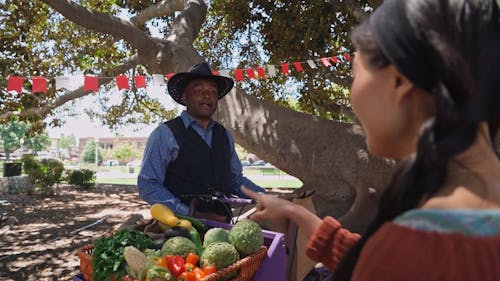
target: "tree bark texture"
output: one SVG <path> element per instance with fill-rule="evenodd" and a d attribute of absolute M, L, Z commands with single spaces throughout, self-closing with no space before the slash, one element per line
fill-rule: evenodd
<path fill-rule="evenodd" d="M 227 96 L 220 100 L 216 118 L 231 131 L 237 143 L 241 145 L 264 160 L 273 164 L 282 170 L 300 179 L 306 188 L 314 189 L 316 193 L 313 200 L 320 216 L 330 215 L 341 219 L 345 226 L 355 231 L 363 232 L 367 224 L 374 217 L 379 196 L 387 184 L 394 170 L 394 162 L 372 158 L 367 152 L 363 135 L 359 126 L 332 121 L 287 109 L 266 101 L 260 100 L 237 89 L 233 89 Z"/>

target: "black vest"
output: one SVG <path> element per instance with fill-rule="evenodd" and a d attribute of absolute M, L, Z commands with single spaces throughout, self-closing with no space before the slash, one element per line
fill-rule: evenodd
<path fill-rule="evenodd" d="M 176 160 L 169 164 L 166 170 L 166 186 L 174 195 L 182 200 L 186 205 L 193 199 L 182 195 L 207 194 L 212 190 L 216 190 L 227 194 L 231 193 L 230 187 L 231 177 L 230 165 L 231 157 L 231 149 L 226 130 L 223 126 L 216 122 L 212 128 L 212 146 L 211 148 L 191 126 L 185 127 L 185 126 L 180 116 L 165 123 L 171 130 L 179 147 L 179 152 Z"/>

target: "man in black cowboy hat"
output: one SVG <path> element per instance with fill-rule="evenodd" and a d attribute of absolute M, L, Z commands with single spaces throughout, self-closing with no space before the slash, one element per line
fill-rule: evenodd
<path fill-rule="evenodd" d="M 197 208 L 195 216 L 218 220 L 228 220 L 227 206 L 214 202 L 204 202 L 195 206 L 192 195 L 219 192 L 227 195 L 232 194 L 244 197 L 239 187 L 243 185 L 257 192 L 265 191 L 243 176 L 241 164 L 234 149 L 234 140 L 228 131 L 220 124 L 211 118 L 217 108 L 218 100 L 225 96 L 232 88 L 234 84 L 233 79 L 213 74 L 206 62 L 192 66 L 187 72 L 175 74 L 168 82 L 168 92 L 175 101 L 186 106 L 186 110 L 178 117 L 164 123 L 154 130 L 148 140 L 145 150 L 141 171 L 138 178 L 139 196 L 150 204 L 162 203 L 168 206 L 176 213 L 186 215 L 189 211 L 189 204 L 193 208 Z"/>

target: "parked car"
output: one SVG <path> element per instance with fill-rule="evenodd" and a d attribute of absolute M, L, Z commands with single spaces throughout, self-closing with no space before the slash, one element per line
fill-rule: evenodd
<path fill-rule="evenodd" d="M 102 163 L 103 166 L 119 166 L 119 164 L 120 164 L 118 160 L 110 159 L 111 160 L 107 160 Z"/>
<path fill-rule="evenodd" d="M 142 162 L 139 160 L 135 160 L 128 162 L 126 165 L 126 166 L 131 167 L 137 167 L 141 166 Z"/>
<path fill-rule="evenodd" d="M 252 166 L 265 166 L 266 164 L 266 162 L 262 160 L 258 160 L 254 162 L 253 161 Z"/>
<path fill-rule="evenodd" d="M 241 160 L 241 165 L 244 166 L 251 166 L 251 163 L 249 161 L 243 160 L 242 162 Z"/>

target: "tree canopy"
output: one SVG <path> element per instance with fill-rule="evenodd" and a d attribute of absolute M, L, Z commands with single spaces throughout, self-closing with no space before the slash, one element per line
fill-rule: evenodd
<path fill-rule="evenodd" d="M 15 115 L 36 125 L 31 127 L 40 130 L 46 124 L 56 126 L 74 114 L 78 99 L 91 93 L 80 90 L 73 91 L 55 90 L 53 80 L 56 76 L 71 73 L 95 74 L 103 77 L 100 82 L 107 83 L 116 74 L 146 74 L 185 71 L 189 62 L 205 59 L 215 67 L 242 68 L 335 55 L 339 52 L 352 51 L 347 34 L 370 8 L 382 1 L 240 1 L 234 0 L 190 1 L 127 0 L 43 1 L 11 1 L 1 0 L 0 5 L 0 19 L 3 31 L 0 44 L 0 64 L 2 75 L 0 82 L 0 119 L 4 122 Z M 264 81 L 252 81 L 241 85 L 252 95 L 309 113 L 332 119 L 350 120 L 349 107 L 344 89 L 350 82 L 349 65 L 341 64 L 336 67 L 292 74 L 292 78 L 278 77 Z M 140 88 L 124 92 L 121 104 L 109 105 L 109 97 L 103 93 L 96 96 L 97 106 L 86 111 L 91 116 L 97 118 L 112 128 L 126 124 L 156 122 L 174 114 Z M 29 78 L 32 74 L 50 77 L 48 93 L 16 95 L 5 93 L 8 75 L 17 75 Z M 289 91 L 289 81 L 296 82 L 296 91 Z M 30 93 L 31 84 L 28 80 L 24 86 L 26 93 Z M 177 59 L 174 55 L 179 52 L 187 54 Z M 184 64 L 178 61 L 186 57 L 190 58 Z M 101 93 L 109 91 L 112 86 L 108 85 Z M 187 20 L 189 24 L 181 25 L 181 20 Z M 186 49 L 185 44 L 192 46 Z"/>

